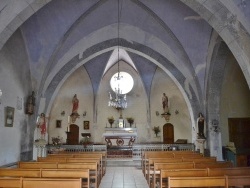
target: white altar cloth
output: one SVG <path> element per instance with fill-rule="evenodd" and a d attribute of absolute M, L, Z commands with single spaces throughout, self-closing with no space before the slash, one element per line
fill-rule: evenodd
<path fill-rule="evenodd" d="M 105 133 L 104 132 L 102 136 L 105 137 L 137 137 L 137 133 L 121 133 L 113 132 L 115 133 L 109 132 Z"/>

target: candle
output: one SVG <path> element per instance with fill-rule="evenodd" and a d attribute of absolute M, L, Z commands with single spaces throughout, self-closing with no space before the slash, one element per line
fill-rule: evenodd
<path fill-rule="evenodd" d="M 70 116 L 68 116 L 68 123 L 70 123 Z"/>
<path fill-rule="evenodd" d="M 69 127 L 67 125 L 67 132 L 69 132 Z"/>

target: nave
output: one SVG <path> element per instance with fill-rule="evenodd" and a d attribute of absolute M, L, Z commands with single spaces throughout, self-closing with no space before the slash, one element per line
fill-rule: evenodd
<path fill-rule="evenodd" d="M 118 166 L 114 167 L 114 166 L 111 167 L 107 166 L 105 176 L 103 177 L 101 182 L 99 188 L 147 188 L 149 187 L 144 176 L 143 177 L 142 169 L 139 168 L 135 166 Z"/>

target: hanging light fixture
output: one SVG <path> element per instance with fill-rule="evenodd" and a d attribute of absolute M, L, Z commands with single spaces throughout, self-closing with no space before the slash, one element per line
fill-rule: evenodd
<path fill-rule="evenodd" d="M 117 73 L 113 75 L 110 81 L 111 87 L 115 94 L 115 97 L 112 96 L 111 92 L 109 92 L 109 99 L 108 106 L 114 107 L 117 109 L 123 109 L 127 108 L 127 99 L 126 94 L 130 91 L 132 90 L 133 84 L 133 79 L 131 75 L 125 72 L 120 72 L 120 32 L 119 34 L 120 26 L 120 9 L 119 0 L 118 1 L 118 9 L 117 7 L 118 13 L 117 17 L 118 19 L 118 36 L 117 40 L 118 48 L 117 46 L 118 62 L 118 69 Z M 132 84 L 127 84 L 130 83 L 132 79 Z"/>

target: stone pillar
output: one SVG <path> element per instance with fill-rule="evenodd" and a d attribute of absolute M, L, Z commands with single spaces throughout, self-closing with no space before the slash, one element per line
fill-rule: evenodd
<path fill-rule="evenodd" d="M 204 144 L 206 140 L 207 139 L 197 139 L 196 142 L 197 140 L 197 145 L 200 151 L 200 153 L 204 155 Z"/>

